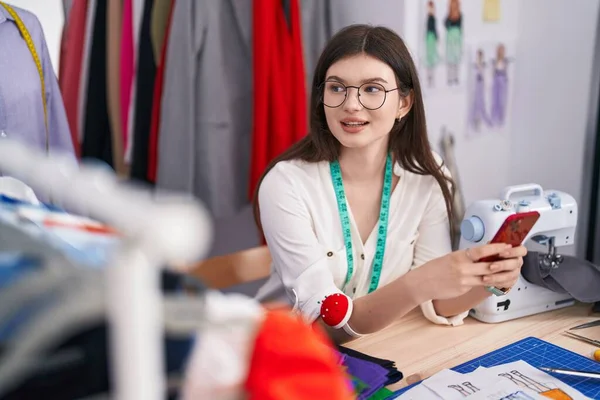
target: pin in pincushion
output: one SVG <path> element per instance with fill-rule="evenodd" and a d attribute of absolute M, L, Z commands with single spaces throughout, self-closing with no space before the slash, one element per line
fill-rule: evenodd
<path fill-rule="evenodd" d="M 320 313 L 321 317 L 326 324 L 336 329 L 343 327 L 348 321 L 352 313 L 353 307 L 352 300 L 344 294 L 340 293 L 328 295 L 322 303 Z"/>

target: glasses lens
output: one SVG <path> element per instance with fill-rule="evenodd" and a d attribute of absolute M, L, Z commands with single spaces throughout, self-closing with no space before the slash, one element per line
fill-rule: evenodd
<path fill-rule="evenodd" d="M 331 107 L 337 107 L 341 105 L 344 101 L 346 97 L 346 87 L 342 84 L 338 82 L 327 81 L 324 86 L 323 101 L 326 106 Z"/>
<path fill-rule="evenodd" d="M 379 108 L 384 104 L 386 95 L 385 89 L 382 85 L 375 83 L 365 83 L 359 88 L 358 97 L 361 104 L 364 108 L 373 110 Z M 324 86 L 323 99 L 324 104 L 329 107 L 338 107 L 343 104 L 346 99 L 348 88 L 339 82 L 327 81 Z"/>
<path fill-rule="evenodd" d="M 359 90 L 359 99 L 364 108 L 371 109 L 371 110 L 380 108 L 384 103 L 386 94 L 385 89 L 382 85 L 375 83 L 366 83 L 361 86 Z"/>

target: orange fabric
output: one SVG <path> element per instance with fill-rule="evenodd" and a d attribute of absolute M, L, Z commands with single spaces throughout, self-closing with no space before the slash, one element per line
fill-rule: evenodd
<path fill-rule="evenodd" d="M 300 15 L 298 0 L 290 0 L 290 25 L 288 23 L 280 0 L 253 0 L 253 75 L 254 93 L 253 102 L 254 106 L 251 159 L 249 185 L 249 197 L 253 197 L 257 183 L 269 163 L 307 133 L 306 93 Z"/>
<path fill-rule="evenodd" d="M 249 400 L 313 400 L 317 399 L 344 400 L 355 399 L 350 382 L 328 338 L 320 331 L 308 325 L 297 316 L 293 315 L 288 311 L 276 310 L 267 312 L 256 338 L 245 387 Z"/>

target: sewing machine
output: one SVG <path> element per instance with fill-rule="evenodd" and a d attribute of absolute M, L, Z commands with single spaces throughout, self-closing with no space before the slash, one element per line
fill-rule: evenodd
<path fill-rule="evenodd" d="M 559 268 L 563 257 L 557 253 L 557 248 L 561 246 L 573 245 L 577 221 L 577 204 L 573 197 L 566 193 L 558 191 L 544 191 L 540 185 L 534 183 L 507 187 L 502 192 L 499 199 L 492 199 L 476 201 L 467 208 L 461 226 L 461 236 L 459 245 L 461 249 L 483 245 L 491 240 L 506 218 L 511 214 L 535 210 L 540 213 L 540 217 L 529 234 L 525 238 L 523 243 L 529 250 L 544 251 L 534 246 L 546 246 L 546 256 L 540 258 L 540 268 L 544 269 Z M 518 281 L 507 294 L 499 296 L 493 295 L 470 311 L 470 316 L 484 322 L 495 323 L 574 305 L 575 300 L 567 294 L 560 294 L 530 283 L 520 276 Z"/>

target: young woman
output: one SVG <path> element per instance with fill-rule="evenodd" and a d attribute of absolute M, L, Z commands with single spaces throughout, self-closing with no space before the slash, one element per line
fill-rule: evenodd
<path fill-rule="evenodd" d="M 415 66 L 401 38 L 388 28 L 354 24 L 337 33 L 324 49 L 315 71 L 311 99 L 311 132 L 271 164 L 259 184 L 255 212 L 258 225 L 264 234 L 273 259 L 271 279 L 260 289 L 257 298 L 264 299 L 282 288 L 291 304 L 310 321 L 319 321 L 338 343 L 356 336 L 376 332 L 420 305 L 425 316 L 436 324 L 460 325 L 470 309 L 490 295 L 485 286 L 511 287 L 517 280 L 526 250 L 522 247 L 512 248 L 502 244 L 485 245 L 451 253 L 449 217 L 452 203 L 452 181 L 438 156 L 432 152 L 428 141 L 421 90 Z M 492 263 L 476 261 L 489 255 L 499 255 L 500 261 Z"/>

